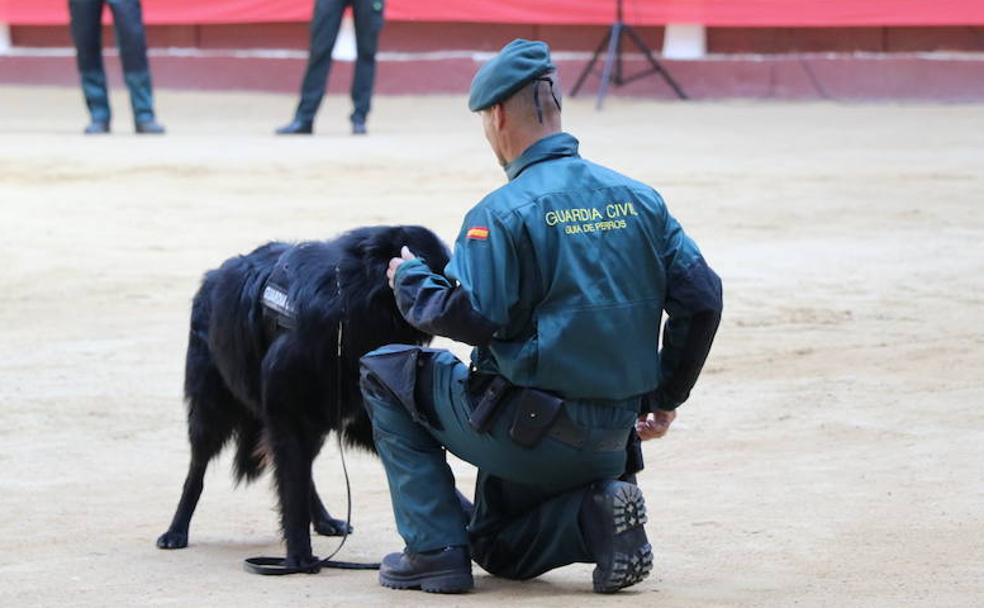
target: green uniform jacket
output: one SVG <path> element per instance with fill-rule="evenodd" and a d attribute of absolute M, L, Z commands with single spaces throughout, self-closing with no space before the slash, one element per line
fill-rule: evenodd
<path fill-rule="evenodd" d="M 704 261 L 695 243 L 686 235 L 657 192 L 650 187 L 579 157 L 577 139 L 559 132 L 538 141 L 505 168 L 510 182 L 487 196 L 467 214 L 455 244 L 454 254 L 442 277 L 417 260 L 401 264 L 395 280 L 397 304 L 408 321 L 419 329 L 477 345 L 471 357 L 478 370 L 501 374 L 514 384 L 553 391 L 572 399 L 622 400 L 648 394 L 648 408 L 673 409 L 687 398 L 705 360 L 718 325 L 722 307 L 721 281 Z M 664 310 L 667 314 L 660 350 L 660 329 Z"/>

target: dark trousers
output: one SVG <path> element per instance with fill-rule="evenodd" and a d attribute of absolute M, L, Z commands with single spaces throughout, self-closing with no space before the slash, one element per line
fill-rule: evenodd
<path fill-rule="evenodd" d="M 126 84 L 129 90 L 134 119 L 138 123 L 154 119 L 152 87 L 147 56 L 146 37 L 139 0 L 69 0 L 72 35 L 77 53 L 77 61 L 83 92 L 92 120 L 96 122 L 109 122 L 111 114 L 107 89 L 107 81 L 103 63 L 101 17 L 104 3 L 108 2 L 113 15 L 116 35 Z"/>
<path fill-rule="evenodd" d="M 331 55 L 337 38 L 345 8 L 352 5 L 357 45 L 357 58 L 351 92 L 354 109 L 350 119 L 354 122 L 364 122 L 369 112 L 376 67 L 375 57 L 378 45 L 379 34 L 383 26 L 383 0 L 316 0 L 313 18 L 311 24 L 311 39 L 308 63 L 301 87 L 301 97 L 295 116 L 299 121 L 312 122 L 324 96 L 332 61 Z"/>
<path fill-rule="evenodd" d="M 516 410 L 508 404 L 487 433 L 476 432 L 468 422 L 473 407 L 466 388 L 469 368 L 449 352 L 410 346 L 392 345 L 371 352 L 362 359 L 363 373 L 362 390 L 373 427 L 376 448 L 386 470 L 397 527 L 409 551 L 422 552 L 448 546 L 469 545 L 472 558 L 488 572 L 505 578 L 528 579 L 569 563 L 594 561 L 579 526 L 579 510 L 592 481 L 618 478 L 626 468 L 625 449 L 602 452 L 576 448 L 548 437 L 532 448 L 519 446 L 508 435 Z M 625 409 L 585 403 L 568 403 L 564 409 L 578 425 L 593 429 L 591 434 L 623 429 L 626 440 L 638 414 L 638 401 L 626 402 Z M 453 475 L 445 460 L 447 451 L 479 468 L 472 519 L 468 521 L 456 495 Z M 388 372 L 370 372 L 369 368 L 392 370 Z"/>

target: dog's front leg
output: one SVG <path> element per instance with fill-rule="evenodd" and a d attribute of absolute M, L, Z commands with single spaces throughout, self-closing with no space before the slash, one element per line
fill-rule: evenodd
<path fill-rule="evenodd" d="M 310 535 L 310 506 L 313 489 L 311 479 L 313 452 L 309 449 L 300 429 L 270 425 L 273 442 L 274 454 L 275 476 L 280 503 L 282 529 L 287 549 L 287 566 L 295 568 L 313 568 L 319 560 L 312 554 Z"/>

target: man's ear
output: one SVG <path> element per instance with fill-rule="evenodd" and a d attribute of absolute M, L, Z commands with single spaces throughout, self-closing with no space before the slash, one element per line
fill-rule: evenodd
<path fill-rule="evenodd" d="M 505 127 L 507 119 L 505 109 L 503 103 L 498 103 L 491 107 L 493 124 L 497 130 L 501 131 Z"/>

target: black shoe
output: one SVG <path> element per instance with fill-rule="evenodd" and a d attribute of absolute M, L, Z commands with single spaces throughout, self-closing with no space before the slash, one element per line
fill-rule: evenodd
<path fill-rule="evenodd" d="M 108 122 L 92 121 L 84 130 L 84 134 L 88 135 L 101 134 L 106 134 L 110 133 L 110 127 Z"/>
<path fill-rule="evenodd" d="M 463 593 L 475 587 L 471 571 L 471 561 L 466 547 L 455 546 L 432 552 L 422 553 L 392 553 L 383 558 L 378 576 L 381 586 L 397 589 L 418 589 L 432 593 Z"/>
<path fill-rule="evenodd" d="M 364 121 L 352 121 L 352 135 L 366 135 L 368 130 Z"/>
<path fill-rule="evenodd" d="M 135 123 L 135 132 L 138 134 L 153 134 L 157 135 L 166 133 L 164 127 L 158 123 L 153 119 Z"/>
<path fill-rule="evenodd" d="M 641 490 L 636 486 L 625 482 L 608 480 L 593 485 L 582 506 L 579 518 L 581 528 L 596 564 L 593 574 L 594 591 L 600 593 L 611 593 L 642 581 L 650 574 L 653 563 L 652 549 L 643 526 L 647 522 L 645 504 Z"/>
<path fill-rule="evenodd" d="M 276 130 L 276 134 L 281 135 L 295 135 L 302 134 L 309 135 L 313 133 L 313 123 L 309 121 L 304 121 L 296 119 L 290 123 Z"/>

